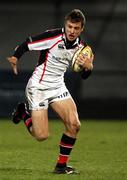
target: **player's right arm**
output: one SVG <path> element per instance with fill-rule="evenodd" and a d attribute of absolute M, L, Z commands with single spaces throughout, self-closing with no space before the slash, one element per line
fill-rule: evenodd
<path fill-rule="evenodd" d="M 55 43 L 57 39 L 56 37 L 57 37 L 58 35 L 59 37 L 62 32 L 62 30 L 60 29 L 55 29 L 57 30 L 45 31 L 44 33 L 31 37 L 27 38 L 25 42 L 24 42 L 20 45 L 15 48 L 15 52 L 14 52 L 13 56 L 7 58 L 7 59 L 11 65 L 13 70 L 14 74 L 18 74 L 17 69 L 17 64 L 18 60 L 25 52 L 33 50 L 37 50 L 42 51 L 40 50 L 48 49 Z"/>
<path fill-rule="evenodd" d="M 14 73 L 15 74 L 17 75 L 18 73 L 17 68 L 17 64 L 18 60 L 25 52 L 29 50 L 28 48 L 27 41 L 27 40 L 20 45 L 16 47 L 14 52 L 13 56 L 9 57 L 7 57 L 7 59 L 11 65 Z"/>
<path fill-rule="evenodd" d="M 17 67 L 17 61 L 18 59 L 14 56 L 10 56 L 12 57 L 7 57 L 7 59 L 11 65 L 14 73 L 15 74 L 17 75 L 18 74 Z"/>

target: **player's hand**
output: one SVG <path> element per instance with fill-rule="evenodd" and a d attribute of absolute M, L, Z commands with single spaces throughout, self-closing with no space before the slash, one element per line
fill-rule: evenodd
<path fill-rule="evenodd" d="M 14 73 L 15 74 L 17 75 L 18 74 L 17 67 L 17 63 L 18 59 L 16 57 L 12 56 L 11 57 L 7 57 L 7 59 L 11 65 Z"/>
<path fill-rule="evenodd" d="M 89 58 L 85 55 L 84 54 L 80 54 L 77 58 L 76 62 L 86 70 L 92 70 L 93 68 L 93 63 L 94 55 L 92 54 L 93 55 Z"/>

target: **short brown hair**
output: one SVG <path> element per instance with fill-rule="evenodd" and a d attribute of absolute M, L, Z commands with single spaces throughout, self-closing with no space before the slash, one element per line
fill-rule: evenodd
<path fill-rule="evenodd" d="M 79 22 L 81 22 L 82 26 L 82 28 L 85 24 L 86 20 L 84 15 L 81 10 L 77 9 L 74 9 L 68 13 L 65 17 L 65 23 L 68 19 L 69 20 L 74 23 Z"/>

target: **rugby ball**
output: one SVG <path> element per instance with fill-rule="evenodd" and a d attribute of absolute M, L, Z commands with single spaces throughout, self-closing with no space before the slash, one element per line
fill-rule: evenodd
<path fill-rule="evenodd" d="M 92 56 L 92 51 L 90 46 L 84 46 L 86 47 L 79 48 L 74 54 L 72 58 L 72 68 L 74 72 L 79 72 L 83 70 L 83 67 L 79 65 L 76 63 L 76 58 L 77 60 L 78 55 L 82 53 L 89 58 Z"/>

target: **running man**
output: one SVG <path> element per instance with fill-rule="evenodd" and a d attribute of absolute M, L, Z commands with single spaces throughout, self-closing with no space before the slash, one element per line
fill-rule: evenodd
<path fill-rule="evenodd" d="M 28 101 L 30 114 L 28 112 L 25 103 L 19 103 L 16 109 L 13 114 L 13 123 L 19 123 L 22 118 L 24 122 L 31 135 L 35 137 L 38 141 L 42 141 L 47 139 L 49 135 L 48 118 L 48 109 L 49 105 L 60 117 L 65 127 L 65 132 L 63 132 L 60 142 L 60 150 L 58 158 L 54 169 L 54 173 L 59 174 L 72 174 L 77 172 L 74 168 L 67 165 L 69 158 L 71 152 L 76 141 L 76 138 L 81 126 L 77 111 L 76 105 L 64 82 L 64 74 L 71 63 L 73 54 L 75 53 L 78 48 L 82 47 L 87 45 L 86 42 L 81 41 L 80 35 L 84 29 L 85 23 L 85 17 L 83 13 L 78 9 L 74 9 L 65 16 L 64 27 L 45 31 L 41 34 L 28 38 L 21 44 L 16 48 L 12 56 L 7 58 L 12 67 L 15 74 L 18 74 L 17 67 L 18 59 L 20 59 L 25 52 L 35 50 L 40 52 L 39 60 L 35 69 L 26 87 L 26 96 Z M 93 55 L 90 59 L 81 54 L 77 58 L 77 63 L 84 68 L 80 74 L 82 79 L 86 79 L 91 74 L 93 67 Z"/>

